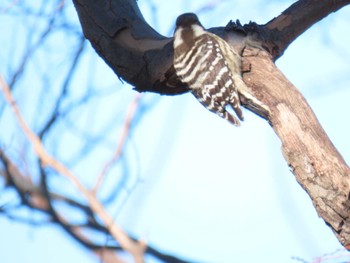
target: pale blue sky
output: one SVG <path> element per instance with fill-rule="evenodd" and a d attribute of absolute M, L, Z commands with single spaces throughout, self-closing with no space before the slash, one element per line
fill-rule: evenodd
<path fill-rule="evenodd" d="M 125 195 L 126 202 L 122 206 L 118 203 L 109 208 L 111 213 L 122 226 L 131 233 L 146 239 L 151 245 L 163 251 L 199 262 L 273 262 L 296 262 L 292 257 L 303 258 L 308 261 L 341 248 L 331 231 L 317 215 L 310 199 L 294 178 L 281 154 L 279 140 L 265 121 L 245 110 L 245 121 L 240 128 L 235 128 L 206 110 L 189 94 L 173 97 L 163 97 L 146 93 L 142 98 L 144 104 L 156 103 L 145 112 L 132 132 L 131 145 L 126 154 L 132 164 L 130 170 L 132 176 L 127 186 L 132 187 L 137 179 L 142 179 L 130 196 Z M 319 23 L 296 40 L 277 63 L 283 72 L 307 98 L 324 128 L 346 161 L 350 163 L 350 127 L 347 114 L 350 110 L 350 105 L 347 101 L 350 97 L 350 51 L 349 46 L 350 34 L 344 34 L 350 26 L 350 8 L 346 7 Z M 35 227 L 13 222 L 0 216 L 0 262 L 48 263 L 69 262 L 97 262 L 96 258 L 56 227 L 51 226 Z M 148 1 L 138 1 L 147 20 L 163 34 L 170 34 L 177 15 L 184 12 L 201 10 L 204 5 L 215 2 L 215 7 L 210 7 L 198 15 L 205 27 L 225 25 L 229 20 L 239 18 L 243 24 L 252 20 L 264 24 L 295 1 L 174 1 L 170 4 L 159 0 L 152 2 L 157 8 L 156 16 L 152 15 Z M 126 84 L 122 85 L 107 66 L 88 45 L 79 71 L 88 72 L 91 65 L 97 65 L 93 82 L 106 87 L 115 85 L 118 90 L 103 101 L 103 107 L 94 107 L 87 111 L 77 113 L 81 125 L 94 118 L 93 130 L 99 131 L 99 126 L 114 118 L 117 124 L 111 128 L 112 132 L 107 135 L 110 140 L 120 133 L 118 126 L 123 118 L 112 117 L 117 112 L 121 96 L 126 105 L 131 101 L 135 93 Z M 98 159 L 92 156 L 86 158 L 89 164 L 83 163 L 73 168 L 89 184 L 103 165 L 109 153 L 105 151 L 100 154 Z M 85 75 L 79 75 L 74 82 L 77 94 L 89 84 Z M 67 158 L 67 145 L 60 148 L 51 147 L 57 154 Z M 0 57 L 8 67 L 12 60 L 0 50 Z M 0 205 L 11 199 L 12 195 L 0 196 Z M 11 38 L 0 39 L 0 44 L 12 45 Z M 6 114 L 6 127 L 12 126 L 9 110 Z M 7 27 L 19 27 L 12 18 Z M 23 105 L 30 103 L 17 94 L 18 98 Z M 61 140 L 73 141 L 68 135 Z M 0 127 L 4 127 L 4 119 L 1 119 Z M 5 68 L 3 64 L 0 68 L 2 75 Z M 71 6 L 70 16 L 75 15 Z M 4 100 L 0 95 L 0 104 Z"/>

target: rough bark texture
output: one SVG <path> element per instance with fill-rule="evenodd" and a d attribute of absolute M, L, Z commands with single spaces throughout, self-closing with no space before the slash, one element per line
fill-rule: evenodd
<path fill-rule="evenodd" d="M 254 23 L 242 26 L 237 22 L 231 22 L 224 28 L 215 28 L 210 30 L 222 37 L 243 54 L 245 66 L 244 80 L 253 92 L 270 110 L 269 116 L 264 116 L 281 140 L 283 153 L 297 180 L 310 196 L 318 213 L 332 229 L 339 240 L 345 247 L 350 248 L 350 170 L 323 130 L 311 109 L 303 97 L 276 67 L 274 61 L 281 56 L 290 43 L 311 26 L 329 14 L 350 3 L 350 0 L 326 0 L 322 1 L 314 0 L 303 0 L 297 2 L 280 15 L 264 25 L 258 25 Z M 135 1 L 117 0 L 104 1 L 84 0 L 74 0 L 85 35 L 99 54 L 116 73 L 120 77 L 135 86 L 138 91 L 148 91 L 171 95 L 178 94 L 188 91 L 186 87 L 180 83 L 174 72 L 173 65 L 173 58 L 172 39 L 166 38 L 160 35 L 145 22 L 137 6 Z M 246 35 L 254 36 L 268 52 L 244 48 Z M 244 105 L 253 111 L 255 105 Z"/>
<path fill-rule="evenodd" d="M 252 53 L 247 50 L 244 54 L 247 63 L 252 71 L 244 75 L 245 82 L 255 91 L 255 95 L 269 107 L 271 113 L 269 119 L 270 124 L 281 140 L 283 154 L 298 182 L 309 194 L 318 213 L 332 229 L 340 242 L 349 249 L 350 239 L 350 169 L 325 133 L 307 102 L 296 88 L 286 78 L 278 69 L 272 61 L 271 56 L 265 52 Z"/>
<path fill-rule="evenodd" d="M 294 41 L 297 37 L 303 33 L 315 23 L 344 6 L 350 3 L 348 0 L 342 0 L 334 1 L 328 0 L 324 1 L 314 0 L 310 0 L 306 1 L 297 1 L 276 18 L 273 19 L 265 25 L 263 27 L 269 31 L 267 42 L 273 43 L 273 48 L 271 53 L 275 59 L 281 56 L 290 43 Z"/>
<path fill-rule="evenodd" d="M 135 86 L 135 89 L 139 91 L 148 91 L 171 95 L 187 92 L 189 90 L 178 81 L 174 71 L 172 58 L 173 54 L 172 40 L 160 35 L 145 22 L 137 6 L 135 1 L 91 1 L 78 0 L 74 1 L 82 26 L 85 35 L 97 52 L 115 72 L 119 77 Z"/>

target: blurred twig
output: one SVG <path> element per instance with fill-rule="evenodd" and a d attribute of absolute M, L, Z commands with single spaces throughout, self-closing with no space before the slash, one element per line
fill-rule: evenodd
<path fill-rule="evenodd" d="M 47 121 L 46 123 L 39 133 L 39 138 L 42 139 L 45 134 L 51 127 L 59 116 L 59 112 L 60 106 L 63 100 L 67 94 L 68 88 L 70 84 L 75 72 L 84 50 L 85 44 L 85 37 L 81 36 L 79 45 L 76 53 L 73 59 L 72 64 L 70 68 L 64 81 L 62 89 L 60 94 L 57 99 L 52 113 L 50 117 Z"/>
<path fill-rule="evenodd" d="M 111 159 L 107 162 L 98 176 L 96 183 L 93 189 L 93 192 L 96 193 L 102 182 L 104 177 L 108 171 L 116 161 L 118 161 L 123 151 L 125 143 L 128 137 L 130 131 L 130 127 L 134 116 L 141 97 L 141 93 L 137 93 L 134 99 L 130 105 L 128 109 L 127 115 L 125 120 L 124 122 L 122 134 L 120 138 L 118 146 L 114 154 Z"/>
<path fill-rule="evenodd" d="M 86 235 L 84 230 L 88 229 L 102 233 L 105 235 L 108 234 L 108 229 L 97 222 L 94 218 L 95 217 L 89 206 L 85 205 L 67 197 L 53 192 L 48 193 L 49 197 L 43 193 L 42 189 L 34 184 L 31 180 L 27 180 L 27 176 L 23 175 L 16 165 L 8 158 L 4 152 L 0 150 L 0 160 L 5 168 L 0 171 L 0 176 L 4 177 L 6 182 L 6 187 L 13 187 L 18 193 L 21 198 L 21 202 L 14 204 L 0 204 L 0 214 L 14 220 L 31 225 L 40 226 L 44 223 L 56 223 L 62 226 L 65 231 L 76 240 L 85 247 L 89 249 L 105 263 L 117 263 L 121 262 L 114 252 L 123 248 L 114 244 L 99 244 L 96 240 L 96 236 L 91 237 Z M 58 201 L 71 206 L 84 213 L 87 218 L 87 223 L 78 225 L 70 223 L 67 219 L 63 217 L 61 213 L 55 210 L 56 216 L 50 211 L 48 198 L 54 201 Z M 44 213 L 49 216 L 47 221 L 42 221 L 38 222 L 11 214 L 12 211 L 15 211 L 24 205 L 33 209 Z M 177 257 L 162 253 L 153 247 L 147 246 L 146 253 L 151 255 L 163 262 L 172 263 L 189 263 Z M 130 239 L 135 240 L 132 236 Z"/>
<path fill-rule="evenodd" d="M 18 79 L 20 78 L 24 71 L 28 62 L 31 57 L 35 52 L 37 50 L 44 44 L 45 40 L 52 31 L 57 17 L 59 13 L 63 10 L 63 6 L 60 2 L 57 7 L 58 8 L 55 8 L 53 13 L 50 18 L 45 29 L 34 44 L 28 47 L 27 51 L 24 55 L 22 59 L 20 64 L 9 82 L 8 86 L 12 89 L 15 85 Z"/>
<path fill-rule="evenodd" d="M 27 125 L 22 115 L 13 98 L 10 90 L 1 75 L 0 78 L 0 84 L 6 100 L 12 109 L 22 130 L 34 149 L 43 166 L 51 167 L 53 169 L 58 173 L 66 177 L 79 191 L 87 200 L 91 208 L 101 219 L 109 230 L 111 234 L 124 250 L 130 253 L 134 257 L 135 263 L 144 262 L 143 257 L 146 246 L 145 242 L 141 241 L 139 242 L 131 240 L 125 233 L 122 228 L 117 225 L 113 220 L 113 219 L 106 211 L 101 203 L 96 198 L 94 194 L 84 187 L 74 174 L 62 164 L 47 153 L 39 138 Z"/>

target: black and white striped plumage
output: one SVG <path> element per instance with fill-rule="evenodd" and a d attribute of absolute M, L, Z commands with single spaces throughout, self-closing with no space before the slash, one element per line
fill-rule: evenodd
<path fill-rule="evenodd" d="M 226 111 L 225 106 L 231 105 L 239 119 L 243 121 L 243 116 L 241 108 L 238 90 L 238 86 L 242 84 L 240 67 L 241 59 L 239 55 L 221 38 L 205 30 L 199 21 L 197 16 L 192 13 L 181 14 L 177 19 L 174 37 L 174 66 L 177 74 L 183 83 L 187 85 L 193 94 L 206 108 L 238 127 L 240 123 L 237 118 Z"/>

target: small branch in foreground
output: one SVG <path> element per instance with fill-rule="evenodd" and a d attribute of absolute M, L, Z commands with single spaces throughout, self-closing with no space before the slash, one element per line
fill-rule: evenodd
<path fill-rule="evenodd" d="M 93 193 L 94 191 L 95 195 L 102 182 L 105 175 L 112 166 L 120 157 L 123 151 L 124 147 L 125 144 L 129 134 L 131 124 L 141 97 L 141 93 L 137 93 L 135 97 L 131 104 L 130 104 L 126 118 L 124 122 L 122 134 L 117 148 L 114 154 L 111 159 L 107 162 L 98 176 L 96 183 L 93 189 Z"/>
<path fill-rule="evenodd" d="M 134 257 L 134 261 L 138 263 L 144 262 L 143 257 L 146 248 L 146 244 L 142 241 L 136 242 L 130 239 L 121 228 L 114 222 L 112 217 L 106 211 L 103 206 L 89 190 L 85 188 L 72 172 L 62 164 L 47 153 L 40 140 L 36 134 L 29 128 L 24 119 L 12 96 L 10 89 L 4 80 L 2 76 L 0 76 L 0 84 L 6 100 L 11 107 L 23 132 L 32 145 L 36 154 L 44 166 L 50 167 L 60 174 L 66 177 L 86 198 L 91 208 L 101 219 L 111 234 L 124 250 L 130 253 Z"/>

